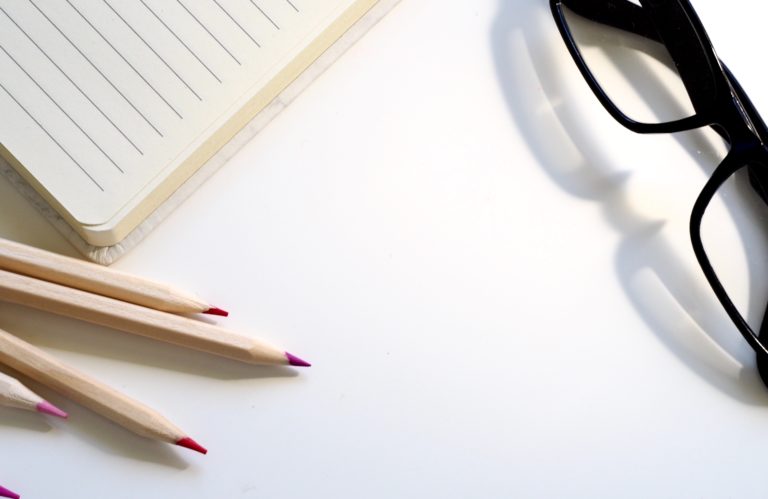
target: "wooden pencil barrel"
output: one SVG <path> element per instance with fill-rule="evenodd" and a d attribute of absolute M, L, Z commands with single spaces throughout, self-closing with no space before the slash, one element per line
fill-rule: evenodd
<path fill-rule="evenodd" d="M 95 264 L 60 255 L 15 242 L 0 238 L 0 269 L 6 270 L 101 295 L 159 310 L 176 313 L 197 313 L 205 311 L 211 307 L 198 297 L 164 284 L 152 281 Z"/>
<path fill-rule="evenodd" d="M 203 322 L 167 313 L 10 272 L 0 270 L 0 301 L 14 303 L 138 335 L 249 363 L 287 365 L 288 361 L 284 351 L 259 340 Z"/>
<path fill-rule="evenodd" d="M 184 432 L 171 423 L 156 411 L 96 380 L 66 365 L 39 349 L 1 329 L 0 330 L 0 362 L 47 386 L 63 395 L 126 428 L 142 436 L 171 443 L 175 443 L 185 436 Z"/>

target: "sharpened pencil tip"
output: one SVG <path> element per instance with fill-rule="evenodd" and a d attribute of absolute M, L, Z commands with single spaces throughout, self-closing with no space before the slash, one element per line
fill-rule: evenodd
<path fill-rule="evenodd" d="M 64 411 L 55 406 L 47 401 L 43 401 L 35 406 L 38 412 L 50 415 L 64 419 L 68 419 L 68 414 Z"/>
<path fill-rule="evenodd" d="M 229 312 L 217 307 L 211 307 L 202 313 L 206 314 L 227 317 L 229 316 Z"/>
<path fill-rule="evenodd" d="M 311 367 L 311 364 L 291 354 L 292 353 L 285 352 L 285 355 L 288 360 L 290 365 L 300 367 Z"/>
<path fill-rule="evenodd" d="M 177 441 L 176 444 L 177 445 L 196 451 L 203 454 L 207 454 L 207 450 L 191 438 L 190 437 L 186 437 Z"/>
<path fill-rule="evenodd" d="M 20 499 L 20 495 L 13 492 L 1 486 L 0 487 L 0 497 L 4 497 L 14 499 Z"/>

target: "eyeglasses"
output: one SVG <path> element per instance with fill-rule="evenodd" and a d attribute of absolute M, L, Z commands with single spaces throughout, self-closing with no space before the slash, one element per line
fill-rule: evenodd
<path fill-rule="evenodd" d="M 706 220 L 718 221 L 718 205 L 731 202 L 733 197 L 752 196 L 761 210 L 768 208 L 768 129 L 739 83 L 715 53 L 704 28 L 689 0 L 550 0 L 552 13 L 569 51 L 584 78 L 605 109 L 622 125 L 636 133 L 673 133 L 708 126 L 723 138 L 728 146 L 728 153 L 715 169 L 694 203 L 689 224 L 690 236 L 695 255 L 708 282 L 733 323 L 757 355 L 758 372 L 768 387 L 768 323 L 763 316 L 757 335 L 745 318 L 744 308 L 734 304 L 732 281 L 722 280 L 730 264 L 728 255 L 713 261 L 711 248 L 718 245 L 702 240 L 702 224 Z M 650 75 L 645 66 L 649 58 L 665 61 L 667 70 Z M 607 65 L 595 58 L 611 57 L 625 64 L 624 71 L 616 71 L 616 60 Z M 750 180 L 748 188 L 739 189 L 738 178 Z M 628 58 L 619 55 L 623 49 L 630 49 L 636 56 Z M 677 90 L 682 100 L 672 99 Z M 630 91 L 641 98 L 628 97 Z M 757 276 L 767 282 L 767 274 Z M 599 51 L 591 50 L 597 44 Z"/>

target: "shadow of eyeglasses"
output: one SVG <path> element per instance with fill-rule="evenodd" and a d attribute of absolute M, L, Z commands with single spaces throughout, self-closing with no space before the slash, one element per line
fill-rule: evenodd
<path fill-rule="evenodd" d="M 768 397 L 755 369 L 753 352 L 743 341 L 701 276 L 692 253 L 674 246 L 663 230 L 664 220 L 650 218 L 634 209 L 623 187 L 631 173 L 617 172 L 614 162 L 605 153 L 600 138 L 583 125 L 584 118 L 565 96 L 572 81 L 563 76 L 563 64 L 573 64 L 557 31 L 546 3 L 536 0 L 500 0 L 499 9 L 491 34 L 491 43 L 499 82 L 512 118 L 541 166 L 556 185 L 572 196 L 599 203 L 609 225 L 622 236 L 613 264 L 622 288 L 640 316 L 662 343 L 700 377 L 723 392 L 746 404 L 767 405 Z M 723 155 L 705 131 L 698 130 L 677 135 L 676 139 L 702 171 L 710 173 Z M 747 196 L 735 196 L 727 203 L 737 226 L 754 217 L 753 206 L 742 201 Z M 655 86 L 654 99 L 671 106 L 679 105 L 672 95 L 664 95 L 663 87 Z M 751 189 L 745 179 L 741 179 L 733 186 L 740 195 Z M 748 307 L 762 314 L 765 304 L 755 297 Z M 577 82 L 586 94 L 590 92 L 585 83 Z M 643 66 L 627 64 L 642 72 Z M 638 82 L 648 82 L 647 73 Z M 632 57 L 632 51 L 624 51 L 625 56 Z"/>

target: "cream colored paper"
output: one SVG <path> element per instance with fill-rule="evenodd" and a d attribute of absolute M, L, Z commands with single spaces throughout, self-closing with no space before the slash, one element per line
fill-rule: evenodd
<path fill-rule="evenodd" d="M 132 2 L 68 0 L 62 2 L 2 0 L 0 4 L 0 116 L 0 140 L 5 158 L 86 241 L 97 246 L 113 245 L 123 239 L 369 8 L 375 0 L 136 0 Z"/>

